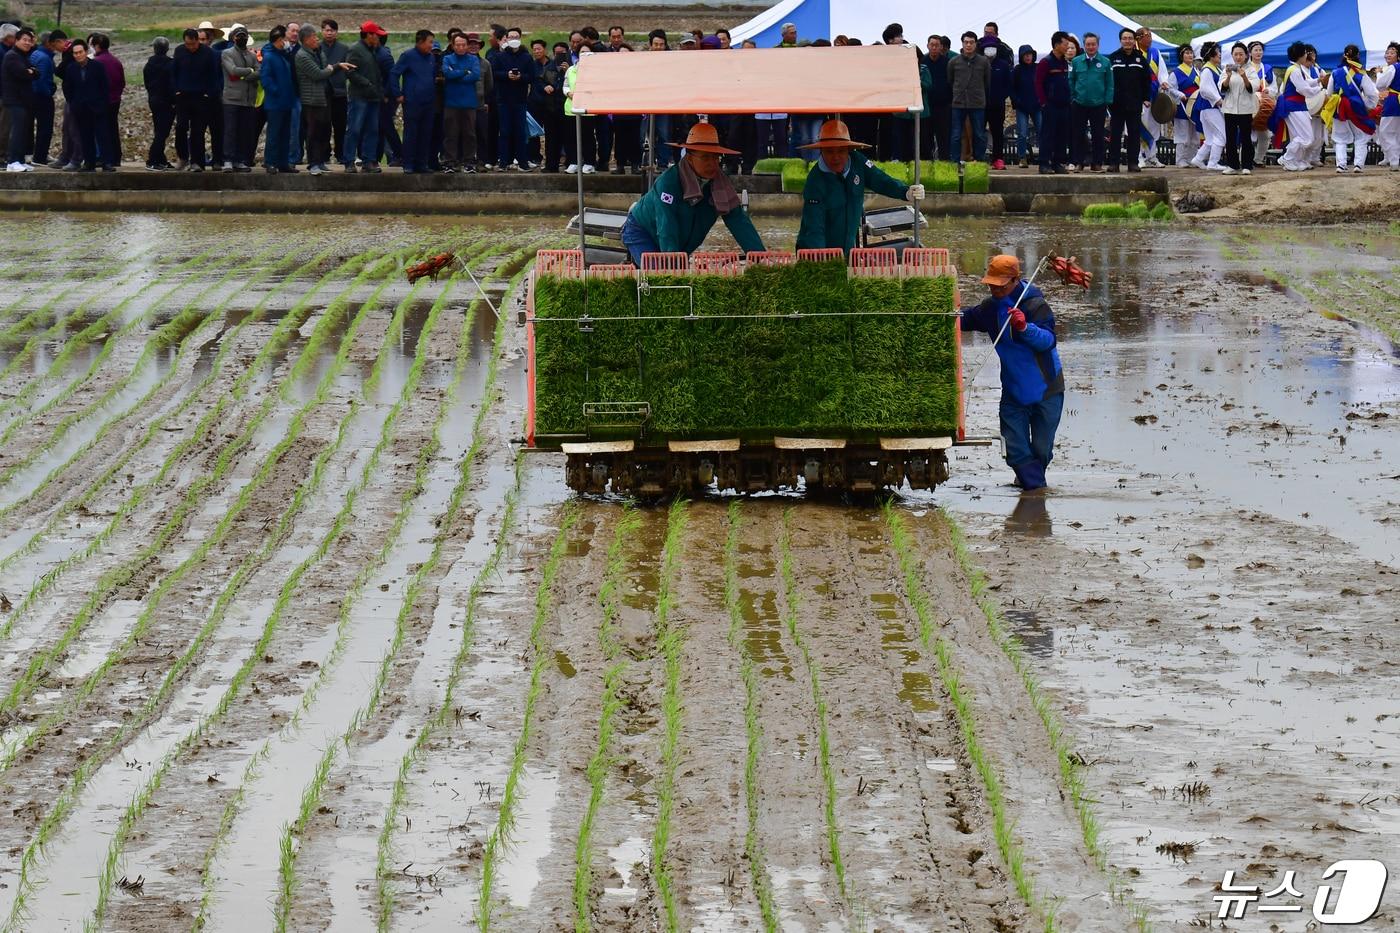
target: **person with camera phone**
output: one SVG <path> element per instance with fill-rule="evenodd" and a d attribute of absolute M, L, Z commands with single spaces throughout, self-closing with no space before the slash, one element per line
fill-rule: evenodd
<path fill-rule="evenodd" d="M 1254 151 L 1251 133 L 1254 118 L 1258 105 L 1257 89 L 1247 72 L 1248 49 L 1242 42 L 1236 42 L 1231 49 L 1232 61 L 1225 65 L 1220 84 L 1222 99 L 1221 107 L 1225 126 L 1225 167 L 1223 175 L 1252 174 Z"/>
<path fill-rule="evenodd" d="M 498 114 L 497 162 L 500 169 L 531 170 L 538 166 L 529 162 L 526 155 L 528 136 L 526 111 L 529 91 L 537 75 L 535 62 L 529 51 L 522 47 L 520 28 L 507 29 L 505 42 L 490 58 L 495 79 Z"/>

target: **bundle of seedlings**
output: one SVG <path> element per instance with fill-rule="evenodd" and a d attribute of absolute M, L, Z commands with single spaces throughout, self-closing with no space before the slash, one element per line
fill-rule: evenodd
<path fill-rule="evenodd" d="M 646 402 L 651 408 L 645 430 L 650 437 L 735 437 L 762 441 L 777 435 L 863 437 L 952 433 L 957 419 L 954 283 L 951 277 L 864 278 L 850 276 L 843 260 L 750 267 L 740 276 L 649 274 L 643 292 L 634 278 L 573 280 L 541 275 L 535 289 L 536 429 L 540 435 L 609 433 L 584 419 L 586 402 Z M 619 425 L 617 436 L 634 437 L 637 425 Z"/>

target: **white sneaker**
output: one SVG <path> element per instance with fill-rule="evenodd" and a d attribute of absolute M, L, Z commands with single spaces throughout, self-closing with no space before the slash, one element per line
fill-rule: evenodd
<path fill-rule="evenodd" d="M 594 165 L 585 164 L 581 170 L 583 174 L 592 174 L 596 172 Z"/>
<path fill-rule="evenodd" d="M 565 173 L 570 174 L 577 174 L 579 170 L 579 165 L 572 163 L 565 168 Z"/>
<path fill-rule="evenodd" d="M 16 173 L 33 171 L 32 167 L 25 163 L 19 162 L 12 162 L 7 165 L 6 172 L 14 172 Z"/>
<path fill-rule="evenodd" d="M 1220 170 L 1222 174 L 1232 176 L 1238 174 L 1235 169 L 1227 166 Z"/>
<path fill-rule="evenodd" d="M 1149 165 L 1154 168 L 1163 168 L 1166 166 L 1154 156 L 1149 162 Z"/>
<path fill-rule="evenodd" d="M 1353 173 L 1363 173 L 1363 166 L 1359 163 L 1353 165 L 1352 170 Z"/>
<path fill-rule="evenodd" d="M 1335 171 L 1339 174 L 1346 174 L 1348 170 L 1345 165 L 1338 165 Z"/>
<path fill-rule="evenodd" d="M 1241 170 L 1240 173 L 1242 175 L 1248 176 L 1252 174 L 1252 171 L 1247 168 Z"/>

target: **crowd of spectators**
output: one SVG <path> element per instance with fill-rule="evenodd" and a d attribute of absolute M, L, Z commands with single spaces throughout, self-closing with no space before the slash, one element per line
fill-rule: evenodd
<path fill-rule="evenodd" d="M 177 45 L 158 37 L 140 71 L 145 107 L 127 101 L 126 71 L 104 33 L 72 38 L 58 28 L 44 33 L 13 24 L 0 25 L 1 135 L 8 170 L 115 171 L 123 162 L 121 121 L 149 119 L 151 142 L 142 159 L 149 170 L 250 172 L 259 158 L 268 173 L 381 172 L 387 165 L 408 174 L 512 171 L 640 173 L 648 156 L 658 171 L 669 165 L 672 149 L 698 120 L 714 123 L 725 145 L 740 154 L 726 157 L 725 171 L 746 173 L 764 156 L 816 158 L 809 148 L 825 115 L 766 113 L 735 115 L 586 116 L 580 143 L 575 134 L 571 95 L 579 61 L 593 54 L 754 49 L 751 40 L 733 46 L 727 29 L 672 36 L 657 28 L 634 46 L 623 26 L 575 29 L 565 41 L 527 40 L 520 28 L 495 25 L 488 32 L 418 30 L 409 48 L 394 54 L 387 31 L 371 20 L 360 24 L 356 38 L 342 37 L 337 21 L 327 16 L 318 23 L 276 25 L 257 38 L 241 23 L 220 29 L 207 21 L 185 30 Z M 1122 30 L 1105 53 L 1106 38 L 1055 32 L 1043 57 L 1028 43 L 1013 51 L 993 21 L 958 38 L 931 34 L 915 49 L 924 105 L 922 115 L 846 115 L 852 135 L 873 142 L 877 159 L 907 161 L 914 157 L 986 161 L 996 170 L 1037 157 L 1041 172 L 1137 170 L 1157 166 L 1156 139 L 1177 136 L 1178 164 L 1186 164 L 1200 139 L 1210 138 L 1202 168 L 1244 167 L 1246 147 L 1257 166 L 1266 151 L 1256 117 L 1278 97 L 1283 80 L 1253 61 L 1220 70 L 1218 61 L 1195 64 L 1190 46 L 1184 46 L 1177 67 L 1169 67 L 1146 29 Z M 1355 81 L 1358 103 L 1370 101 L 1387 162 L 1400 164 L 1400 116 L 1389 115 L 1397 96 L 1393 45 L 1385 67 Z M 801 39 L 792 23 L 783 25 L 781 48 L 860 45 L 859 37 Z M 1163 93 L 1180 109 L 1174 121 L 1154 121 L 1150 104 Z M 908 44 L 898 23 L 885 28 L 875 44 Z"/>

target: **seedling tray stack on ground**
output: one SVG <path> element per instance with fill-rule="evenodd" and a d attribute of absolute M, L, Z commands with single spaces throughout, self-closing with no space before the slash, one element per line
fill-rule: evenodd
<path fill-rule="evenodd" d="M 850 268 L 842 256 L 818 261 L 767 261 L 719 264 L 716 271 L 661 272 L 636 273 L 628 267 L 586 273 L 557 264 L 541 270 L 534 283 L 535 437 L 633 438 L 649 443 L 681 439 L 737 438 L 759 443 L 777 436 L 828 437 L 867 440 L 883 437 L 956 435 L 959 409 L 955 274 L 941 249 L 937 265 L 895 265 L 892 250 L 856 251 L 882 262 Z M 649 407 L 649 415 L 612 424 L 595 416 L 598 402 Z"/>

